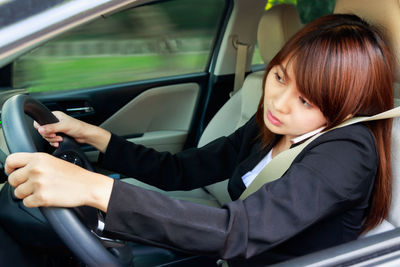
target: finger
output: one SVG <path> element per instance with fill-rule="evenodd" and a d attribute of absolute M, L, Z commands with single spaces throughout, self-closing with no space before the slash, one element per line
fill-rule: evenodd
<path fill-rule="evenodd" d="M 42 192 L 44 191 L 37 191 L 35 192 L 34 192 L 23 199 L 23 203 L 25 206 L 30 208 L 43 206 L 45 207 L 50 206 L 51 203 L 49 202 L 48 197 L 47 195 Z"/>
<path fill-rule="evenodd" d="M 18 199 L 23 199 L 27 197 L 33 193 L 33 188 L 30 182 L 28 181 L 19 185 L 15 188 L 14 193 L 15 197 L 20 198 Z"/>
<path fill-rule="evenodd" d="M 32 194 L 23 199 L 23 203 L 26 207 L 31 208 L 42 206 L 44 205 L 40 203 L 39 202 L 37 198 L 34 194 Z"/>
<path fill-rule="evenodd" d="M 28 174 L 26 168 L 19 168 L 12 172 L 8 177 L 8 181 L 11 186 L 16 187 L 24 183 L 28 180 Z"/>
<path fill-rule="evenodd" d="M 51 138 L 45 137 L 44 137 L 46 141 L 48 141 L 50 143 L 60 142 L 64 139 L 60 136 L 56 136 L 54 137 L 49 137 Z"/>
<path fill-rule="evenodd" d="M 56 132 L 60 131 L 56 129 L 58 128 L 56 124 L 57 124 L 56 122 L 55 124 L 52 124 L 42 125 L 38 127 L 38 131 L 42 136 L 51 138 L 56 136 Z"/>
<path fill-rule="evenodd" d="M 58 146 L 59 148 L 59 143 L 57 142 L 49 142 L 50 145 L 57 148 Z"/>
<path fill-rule="evenodd" d="M 30 161 L 32 157 L 32 153 L 13 153 L 6 158 L 5 165 L 5 172 L 8 174 L 10 174 L 16 169 L 24 167 Z"/>
<path fill-rule="evenodd" d="M 57 136 L 53 138 L 44 138 L 51 146 L 55 147 L 59 147 L 60 142 L 64 141 L 62 140 L 64 139 L 60 136 Z"/>
<path fill-rule="evenodd" d="M 57 135 L 54 133 L 52 134 L 48 134 L 44 135 L 46 134 L 41 134 L 43 138 L 51 140 L 55 138 L 56 138 Z"/>

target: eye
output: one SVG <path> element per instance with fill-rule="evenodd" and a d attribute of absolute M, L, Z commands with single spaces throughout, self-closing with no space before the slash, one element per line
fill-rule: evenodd
<path fill-rule="evenodd" d="M 285 82 L 283 77 L 279 75 L 280 74 L 276 72 L 274 73 L 275 77 L 275 78 L 278 82 L 283 83 Z"/>
<path fill-rule="evenodd" d="M 302 104 L 306 107 L 311 107 L 311 105 L 308 100 L 307 101 L 304 97 L 300 96 L 299 95 L 299 99 Z"/>

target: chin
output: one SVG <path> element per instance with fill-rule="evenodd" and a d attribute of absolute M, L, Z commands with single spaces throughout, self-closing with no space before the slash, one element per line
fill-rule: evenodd
<path fill-rule="evenodd" d="M 279 127 L 276 126 L 272 124 L 264 117 L 264 124 L 267 129 L 274 134 L 278 134 L 282 135 L 283 134 L 280 130 Z"/>

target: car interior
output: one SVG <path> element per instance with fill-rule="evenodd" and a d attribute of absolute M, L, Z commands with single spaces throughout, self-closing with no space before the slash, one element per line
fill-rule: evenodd
<path fill-rule="evenodd" d="M 261 70 L 249 74 L 245 79 L 243 85 L 217 112 L 208 124 L 201 136 L 198 145 L 200 147 L 219 137 L 228 135 L 232 133 L 246 122 L 255 114 L 262 91 L 262 83 L 265 71 Z M 302 27 L 297 10 L 294 5 L 282 4 L 273 7 L 263 14 L 258 25 L 257 40 L 262 59 L 267 64 L 279 50 L 282 45 L 297 31 Z M 176 198 L 218 207 L 230 201 L 231 201 L 227 191 L 227 184 L 228 180 L 202 188 L 189 191 L 167 192 L 133 179 L 124 179 L 126 182 L 157 191 Z M 289 17 L 291 23 L 285 23 Z"/>
<path fill-rule="evenodd" d="M 160 151 L 167 151 L 174 153 L 193 146 L 200 147 L 221 136 L 228 135 L 244 124 L 255 113 L 260 98 L 265 65 L 253 66 L 250 60 L 257 45 L 263 62 L 267 64 L 289 38 L 303 26 L 300 15 L 295 5 L 289 4 L 278 4 L 265 11 L 266 0 L 237 0 L 225 2 L 226 6 L 219 25 L 223 32 L 213 43 L 213 51 L 210 56 L 208 68 L 205 72 L 113 85 L 56 92 L 35 92 L 29 94 L 52 110 L 61 110 L 86 121 L 100 126 L 133 142 L 148 146 Z M 357 264 L 361 266 L 383 264 L 387 261 L 395 262 L 398 256 L 400 216 L 400 170 L 398 166 L 400 143 L 400 123 L 397 117 L 393 123 L 392 140 L 393 191 L 391 207 L 388 218 L 380 225 L 356 241 L 279 264 L 283 266 L 348 266 Z M 395 107 L 400 105 L 400 0 L 373 1 L 369 0 L 337 0 L 334 9 L 334 13 L 352 13 L 360 16 L 370 23 L 380 28 L 388 39 L 395 56 Z M 123 181 L 165 194 L 172 197 L 218 207 L 230 201 L 226 181 L 195 190 L 166 192 L 129 177 L 124 177 L 98 168 L 95 163 L 99 153 L 87 146 L 81 147 L 97 170 Z M 211 262 L 200 257 L 176 254 L 163 249 L 141 246 L 132 246 L 133 254 L 142 256 L 133 259 L 135 266 L 159 265 L 164 266 L 186 266 L 190 263 L 200 267 Z M 238 64 L 244 64 L 245 78 L 240 90 L 233 92 L 235 76 L 238 52 L 235 42 L 246 45 L 247 60 Z M 26 90 L 13 90 L 7 89 L 1 96 L 3 102 L 14 93 L 27 93 Z M 0 70 L 0 77 L 8 78 L 11 66 L 7 65 Z M 8 155 L 8 149 L 4 139 L 0 137 L 0 150 Z M 152 1 L 139 1 L 130 6 L 142 5 L 144 7 Z"/>

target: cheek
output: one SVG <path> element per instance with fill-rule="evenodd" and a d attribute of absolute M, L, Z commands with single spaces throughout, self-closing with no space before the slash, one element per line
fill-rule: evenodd
<path fill-rule="evenodd" d="M 294 120 L 300 128 L 304 131 L 311 131 L 319 128 L 325 125 L 326 124 L 326 120 L 322 113 L 318 111 L 311 111 L 309 112 L 297 112 L 295 117 Z"/>
<path fill-rule="evenodd" d="M 269 93 L 268 90 L 265 89 L 264 92 L 263 98 L 263 102 L 264 112 L 267 106 L 268 99 L 270 99 Z"/>
<path fill-rule="evenodd" d="M 267 106 L 267 101 L 268 97 L 265 93 L 263 100 L 263 111 L 265 112 L 266 109 L 268 105 Z"/>
<path fill-rule="evenodd" d="M 326 125 L 327 123 L 327 121 L 322 112 L 319 109 L 313 113 L 315 114 L 313 115 L 316 122 L 317 123 L 321 126 Z"/>
<path fill-rule="evenodd" d="M 321 127 L 326 124 L 326 120 L 322 114 L 323 113 L 318 112 L 314 112 L 314 113 L 309 115 L 308 118 L 310 126 L 311 125 L 316 129 Z"/>

